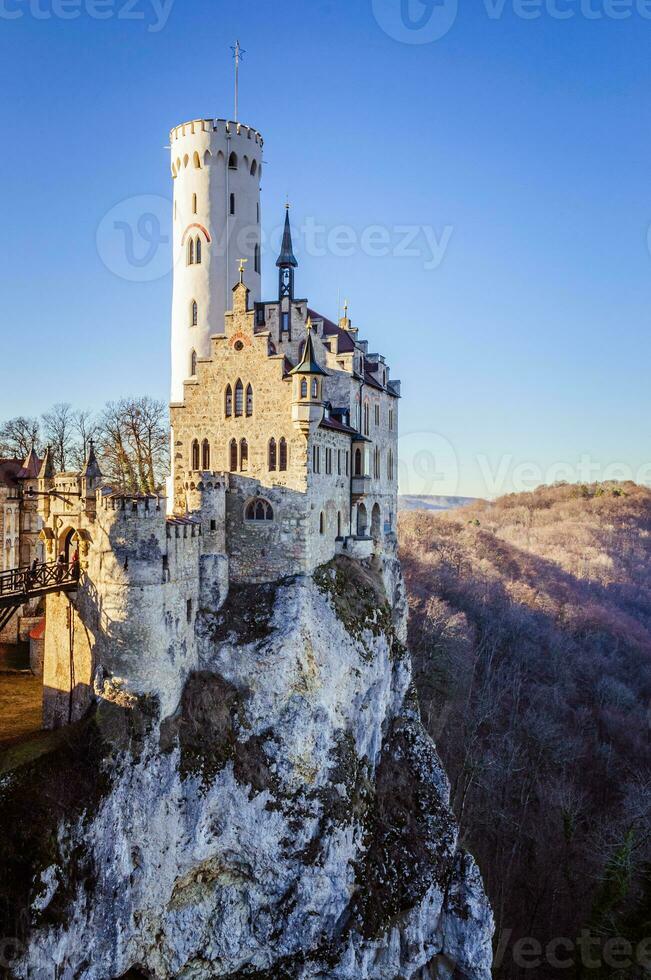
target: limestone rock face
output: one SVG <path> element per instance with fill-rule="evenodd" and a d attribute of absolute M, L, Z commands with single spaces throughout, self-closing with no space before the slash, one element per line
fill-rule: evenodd
<path fill-rule="evenodd" d="M 419 978 L 490 978 L 492 916 L 474 860 L 459 848 L 446 777 L 432 743 L 420 723 L 405 638 L 406 601 L 399 566 L 393 558 L 364 565 L 341 558 L 314 574 L 273 585 L 235 588 L 221 610 L 203 609 L 199 622 L 201 665 L 187 681 L 177 713 L 161 720 L 149 704 L 126 729 L 100 708 L 95 721 L 109 750 L 101 765 L 108 771 L 107 786 L 92 807 L 58 824 L 58 860 L 38 870 L 31 898 L 32 927 L 15 973 L 20 977 L 57 977 L 102 980 L 126 976 L 204 980 L 211 978 Z"/>

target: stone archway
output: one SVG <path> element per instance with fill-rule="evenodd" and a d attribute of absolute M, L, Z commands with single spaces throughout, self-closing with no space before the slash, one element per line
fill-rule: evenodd
<path fill-rule="evenodd" d="M 357 536 L 364 537 L 367 535 L 368 525 L 368 518 L 367 509 L 364 503 L 359 503 L 357 507 Z"/>

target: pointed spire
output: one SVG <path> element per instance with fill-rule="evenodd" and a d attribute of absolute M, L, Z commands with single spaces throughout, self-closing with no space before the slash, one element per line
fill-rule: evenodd
<path fill-rule="evenodd" d="M 97 479 L 101 478 L 102 474 L 95 452 L 94 442 L 91 438 L 89 445 L 87 456 L 81 474 L 82 478 L 90 479 L 94 478 Z"/>
<path fill-rule="evenodd" d="M 298 268 L 298 263 L 293 253 L 293 248 L 291 230 L 289 215 L 289 205 L 287 203 L 284 229 L 281 250 L 281 252 L 276 263 L 278 268 Z"/>
<path fill-rule="evenodd" d="M 33 445 L 23 463 L 22 467 L 18 474 L 18 478 L 29 479 L 35 479 L 38 477 L 41 466 L 41 461 L 36 453 Z"/>
<path fill-rule="evenodd" d="M 45 453 L 38 476 L 42 480 L 54 478 L 55 474 L 54 461 L 50 445 L 46 447 Z"/>
<path fill-rule="evenodd" d="M 300 374 L 307 375 L 320 375 L 327 376 L 327 372 L 322 369 L 318 363 L 315 356 L 312 335 L 313 326 L 309 317 L 306 324 L 307 334 L 307 338 L 301 362 L 294 368 L 290 371 L 290 375 Z"/>

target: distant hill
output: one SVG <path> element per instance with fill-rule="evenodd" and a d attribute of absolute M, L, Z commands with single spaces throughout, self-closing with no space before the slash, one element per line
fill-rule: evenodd
<path fill-rule="evenodd" d="M 399 519 L 400 551 L 410 599 L 410 640 L 423 716 L 437 742 L 452 783 L 453 800 L 466 842 L 477 858 L 496 914 L 497 930 L 512 930 L 507 948 L 494 976 L 514 980 L 524 975 L 514 962 L 514 945 L 521 937 L 532 937 L 544 947 L 556 936 L 575 941 L 584 929 L 600 943 L 619 936 L 636 946 L 651 930 L 651 490 L 627 483 L 552 487 L 478 503 L 447 513 L 402 512 Z M 589 973 L 599 980 L 647 976 L 640 968 L 619 972 L 610 965 Z M 525 971 L 534 980 L 568 976 L 568 970 L 555 970 L 543 960 L 542 966 Z"/>
<path fill-rule="evenodd" d="M 439 511 L 447 511 L 456 509 L 477 502 L 477 498 L 453 496 L 429 495 L 400 495 L 398 498 L 398 511 L 420 510 Z"/>

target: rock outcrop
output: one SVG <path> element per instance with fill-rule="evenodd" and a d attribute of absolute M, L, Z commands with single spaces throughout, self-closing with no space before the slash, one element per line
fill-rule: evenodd
<path fill-rule="evenodd" d="M 173 716 L 159 719 L 156 701 L 143 695 L 136 707 L 103 702 L 80 736 L 77 757 L 68 743 L 66 759 L 49 762 L 69 773 L 65 801 L 51 811 L 34 807 L 41 820 L 21 842 L 30 872 L 17 868 L 12 902 L 24 899 L 30 909 L 13 975 L 29 978 L 63 978 L 263 978 L 478 978 L 490 978 L 492 916 L 474 860 L 459 847 L 446 778 L 432 743 L 420 723 L 405 640 L 406 604 L 399 564 L 391 559 L 365 564 L 339 558 L 314 574 L 267 586 L 237 587 L 220 610 L 203 609 L 199 621 L 201 664 L 186 680 L 180 705 Z M 16 819 L 49 770 L 35 765 L 0 782 L 0 806 Z M 87 766 L 75 795 L 73 766 Z"/>

